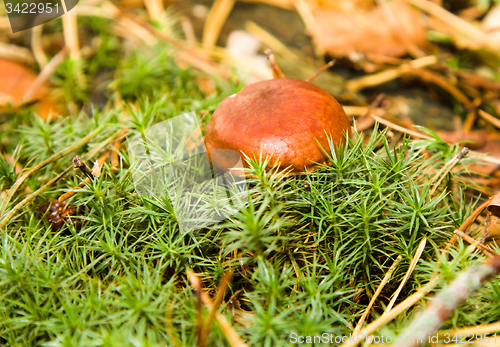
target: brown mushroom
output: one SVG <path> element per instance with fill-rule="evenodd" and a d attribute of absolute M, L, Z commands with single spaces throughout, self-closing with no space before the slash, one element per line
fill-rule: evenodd
<path fill-rule="evenodd" d="M 288 175 L 316 169 L 319 163 L 327 164 L 328 157 L 321 148 L 330 153 L 329 136 L 336 147 L 345 141 L 344 133 L 350 132 L 350 122 L 342 107 L 330 94 L 306 81 L 290 78 L 276 78 L 271 80 L 255 83 L 245 87 L 238 93 L 223 100 L 214 113 L 206 129 L 205 143 L 213 165 L 220 169 L 226 170 L 239 160 L 225 153 L 243 153 L 251 158 L 258 157 L 262 154 L 262 158 L 271 157 L 267 169 L 271 168 L 278 160 L 280 169 L 292 168 Z M 214 149 L 228 149 L 234 151 L 214 151 Z M 245 160 L 243 166 L 248 167 Z"/>

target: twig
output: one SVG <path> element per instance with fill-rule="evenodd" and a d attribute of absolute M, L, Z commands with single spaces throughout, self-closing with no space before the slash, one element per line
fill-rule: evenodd
<path fill-rule="evenodd" d="M 37 171 L 47 165 L 53 162 L 74 151 L 84 145 L 103 130 L 107 125 L 102 125 L 97 128 L 84 137 L 68 147 L 44 160 L 30 169 L 20 177 L 16 181 L 12 186 L 9 191 L 6 198 L 2 202 L 0 210 L 0 216 L 3 214 L 8 204 L 16 192 L 26 179 L 33 173 Z M 0 223 L 0 228 L 6 225 L 4 224 L 5 216 Z"/>
<path fill-rule="evenodd" d="M 94 180 L 95 178 L 91 171 L 88 167 L 81 159 L 79 156 L 75 156 L 72 161 L 73 165 L 73 167 L 78 169 L 91 180 Z"/>
<path fill-rule="evenodd" d="M 78 184 L 78 185 L 73 188 L 74 189 L 63 194 L 58 198 L 58 202 L 61 203 L 68 199 L 76 194 L 77 191 L 76 190 L 84 187 L 86 183 L 90 183 L 91 179 L 87 178 L 82 182 Z"/>
<path fill-rule="evenodd" d="M 84 187 L 86 183 L 90 183 L 91 179 L 87 177 L 84 181 L 80 183 L 71 190 L 63 194 L 58 198 L 58 202 L 61 203 L 73 196 L 77 193 L 77 190 Z M 100 171 L 103 164 L 109 155 L 110 150 L 106 150 L 95 163 L 93 168 L 92 169 L 92 174 L 96 177 L 100 177 L 101 174 Z"/>
<path fill-rule="evenodd" d="M 399 286 L 394 294 L 394 295 L 386 309 L 383 315 L 384 315 L 388 314 L 391 310 L 400 293 L 402 289 L 406 283 L 410 275 L 413 271 L 418 261 L 419 260 L 424 249 L 426 244 L 426 238 L 424 237 L 420 243 L 407 271 L 404 277 Z"/>
<path fill-rule="evenodd" d="M 484 245 L 480 242 L 481 241 L 476 240 L 463 232 L 459 230 L 455 230 L 455 234 L 461 237 L 465 240 L 472 245 L 473 245 L 483 252 L 484 254 L 490 258 L 499 257 L 500 255 L 498 255 L 495 251 Z"/>
<path fill-rule="evenodd" d="M 382 280 L 370 301 L 362 316 L 358 322 L 352 334 L 352 335 L 356 335 L 360 330 L 367 316 L 373 305 L 385 286 L 385 285 L 389 280 L 391 276 L 399 262 L 402 258 L 402 255 L 399 255 L 389 269 Z"/>
<path fill-rule="evenodd" d="M 444 178 L 455 166 L 462 158 L 468 154 L 470 148 L 464 147 L 457 155 L 446 163 L 440 171 L 436 173 L 436 175 L 432 178 L 431 182 L 435 183 L 430 192 L 430 195 L 434 194 L 434 193 L 441 183 Z"/>
<path fill-rule="evenodd" d="M 480 288 L 483 283 L 500 272 L 500 257 L 495 257 L 483 263 L 470 268 L 463 272 L 434 298 L 425 310 L 411 322 L 409 326 L 402 332 L 401 336 L 423 337 L 421 342 L 417 339 L 410 339 L 413 341 L 395 345 L 409 347 L 419 346 L 430 334 L 435 332 L 443 322 L 449 318 L 458 305 L 464 301 L 473 293 Z"/>
<path fill-rule="evenodd" d="M 277 64 L 272 50 L 270 49 L 266 49 L 264 53 L 267 55 L 269 62 L 270 67 L 272 71 L 274 79 L 275 78 L 284 78 L 285 76 Z"/>
<path fill-rule="evenodd" d="M 318 71 L 316 71 L 313 75 L 306 79 L 306 82 L 310 82 L 316 78 L 325 71 L 327 70 L 335 64 L 336 60 L 334 59 L 329 62 L 321 67 Z"/>

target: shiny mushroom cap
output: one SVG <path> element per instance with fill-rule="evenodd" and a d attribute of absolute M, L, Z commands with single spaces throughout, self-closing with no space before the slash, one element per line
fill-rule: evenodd
<path fill-rule="evenodd" d="M 280 170 L 291 166 L 291 174 L 314 170 L 318 163 L 328 163 L 328 158 L 320 147 L 330 152 L 327 134 L 336 146 L 344 142 L 344 134 L 350 130 L 350 123 L 341 105 L 327 92 L 305 81 L 289 78 L 276 78 L 276 79 L 259 82 L 245 87 L 238 93 L 223 100 L 214 113 L 207 127 L 205 141 L 208 153 L 217 153 L 212 149 L 228 149 L 243 153 L 252 158 L 259 158 L 261 151 L 263 159 L 271 155 L 268 169 L 279 160 Z M 213 166 L 227 169 L 236 158 L 216 158 L 211 154 Z"/>

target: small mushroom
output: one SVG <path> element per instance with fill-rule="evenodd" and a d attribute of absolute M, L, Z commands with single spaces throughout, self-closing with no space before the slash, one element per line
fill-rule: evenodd
<path fill-rule="evenodd" d="M 233 156 L 237 153 L 242 153 L 251 158 L 260 156 L 261 152 L 263 158 L 271 157 L 267 169 L 272 168 L 278 160 L 280 170 L 290 167 L 289 175 L 316 169 L 319 163 L 328 164 L 328 158 L 323 149 L 330 154 L 329 136 L 336 147 L 345 141 L 344 134 L 350 132 L 350 122 L 341 105 L 330 94 L 306 81 L 290 78 L 277 78 L 245 86 L 239 93 L 228 97 L 221 102 L 210 120 L 206 130 L 205 143 L 214 166 L 225 171 L 240 159 Z M 233 151 L 216 151 L 218 148 Z M 280 76 L 280 70 L 274 77 Z M 272 65 L 273 71 L 278 67 Z M 245 160 L 244 166 L 249 167 Z M 235 153 L 230 155 L 225 153 Z"/>

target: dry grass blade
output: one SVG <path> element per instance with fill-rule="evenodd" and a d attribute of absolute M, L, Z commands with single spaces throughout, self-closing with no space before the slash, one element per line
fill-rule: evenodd
<path fill-rule="evenodd" d="M 499 256 L 495 251 L 484 245 L 479 241 L 474 239 L 460 230 L 455 230 L 455 232 L 454 233 L 461 237 L 476 248 L 477 248 L 483 252 L 484 254 L 490 258 L 494 258 L 495 256 Z"/>
<path fill-rule="evenodd" d="M 500 119 L 497 118 L 486 112 L 482 110 L 478 110 L 478 113 L 482 118 L 490 123 L 496 127 L 500 129 Z"/>
<path fill-rule="evenodd" d="M 392 298 L 384 313 L 384 315 L 388 314 L 391 310 L 401 291 L 403 287 L 406 283 L 410 275 L 413 271 L 417 263 L 421 256 L 426 244 L 426 238 L 424 237 L 422 241 L 421 241 L 406 273 L 398 288 L 397 289 Z"/>
<path fill-rule="evenodd" d="M 412 76 L 426 82 L 432 83 L 440 87 L 461 103 L 462 103 L 465 108 L 469 108 L 473 106 L 472 102 L 469 99 L 462 91 L 450 83 L 449 80 L 433 72 L 426 69 L 416 68 L 411 70 Z"/>
<path fill-rule="evenodd" d="M 349 90 L 354 91 L 358 91 L 369 87 L 373 87 L 384 83 L 400 77 L 402 75 L 411 71 L 411 69 L 420 68 L 427 66 L 433 65 L 437 63 L 437 57 L 433 55 L 416 59 L 412 61 L 407 64 L 404 64 L 397 68 L 389 69 L 374 74 L 353 79 L 347 82 L 346 86 Z"/>
<path fill-rule="evenodd" d="M 182 17 L 181 18 L 181 24 L 182 28 L 187 44 L 187 46 L 192 48 L 196 47 L 197 42 L 196 37 L 193 26 L 191 22 L 188 17 L 184 16 Z"/>
<path fill-rule="evenodd" d="M 211 75 L 219 75 L 230 80 L 234 80 L 232 74 L 224 67 L 210 60 L 208 56 L 201 50 L 192 48 L 181 42 L 158 30 L 141 19 L 125 11 L 120 9 L 108 2 L 105 3 L 109 10 L 111 16 L 119 18 L 125 18 L 140 26 L 155 37 L 160 39 L 170 44 L 174 47 L 178 49 L 177 56 L 194 67 Z"/>
<path fill-rule="evenodd" d="M 232 275 L 232 271 L 227 271 L 221 280 L 217 290 L 217 293 L 213 309 L 210 312 L 206 322 L 202 330 L 200 339 L 198 342 L 198 347 L 205 347 L 208 337 L 213 321 L 221 303 Z"/>
<path fill-rule="evenodd" d="M 482 40 L 485 34 L 479 29 L 441 7 L 435 4 L 430 1 L 424 0 L 409 0 L 409 3 L 426 12 L 458 31 L 474 40 L 478 41 Z"/>
<path fill-rule="evenodd" d="M 64 47 L 61 51 L 54 56 L 48 64 L 46 64 L 42 71 L 38 75 L 26 91 L 23 97 L 25 101 L 31 100 L 31 99 L 40 86 L 44 84 L 52 73 L 54 72 L 57 67 L 64 59 L 69 52 L 68 48 Z"/>
<path fill-rule="evenodd" d="M 113 149 L 111 152 L 111 158 L 112 170 L 114 171 L 118 171 L 120 166 L 119 155 L 121 148 L 122 141 L 123 140 L 119 139 L 115 141 L 113 145 Z"/>
<path fill-rule="evenodd" d="M 343 104 L 343 108 L 347 115 L 350 116 L 364 116 L 368 110 L 369 108 L 369 106 L 344 106 Z"/>
<path fill-rule="evenodd" d="M 490 199 L 482 204 L 474 210 L 458 229 L 459 231 L 466 232 L 469 227 L 475 220 L 483 210 L 487 208 L 490 202 L 492 201 L 493 197 L 490 197 Z M 445 256 L 444 255 L 448 249 L 452 246 L 458 237 L 459 236 L 455 233 L 446 245 L 442 252 L 442 256 Z"/>
<path fill-rule="evenodd" d="M 336 60 L 334 59 L 321 67 L 318 71 L 316 71 L 313 75 L 306 79 L 306 82 L 310 82 L 312 81 L 325 71 L 327 70 L 335 64 Z"/>
<path fill-rule="evenodd" d="M 193 286 L 195 290 L 196 298 L 196 308 L 197 312 L 196 317 L 197 336 L 197 341 L 201 341 L 201 336 L 203 328 L 203 321 L 202 302 L 201 298 L 202 290 L 202 284 L 200 279 L 196 276 L 193 276 L 195 277 L 190 279 Z"/>
<path fill-rule="evenodd" d="M 232 347 L 249 347 L 239 336 L 231 325 L 222 314 L 216 311 L 215 317 L 219 323 L 223 332 L 227 339 L 229 343 Z M 215 307 L 209 296 L 205 293 L 201 291 L 201 299 L 205 305 L 211 312 Z M 192 270 L 188 268 L 187 270 L 188 277 L 194 288 L 198 278 Z"/>
<path fill-rule="evenodd" d="M 25 64 L 23 63 L 31 64 L 36 63 L 32 53 L 29 49 L 12 44 L 8 44 L 6 43 L 0 42 L 0 57 L 3 58 L 19 62 Z"/>
<path fill-rule="evenodd" d="M 435 182 L 429 194 L 432 195 L 437 189 L 441 183 L 444 178 L 462 158 L 468 154 L 469 150 L 469 148 L 465 147 L 460 151 L 460 153 L 446 163 L 440 171 L 436 173 L 431 182 Z"/>
<path fill-rule="evenodd" d="M 463 272 L 436 296 L 424 311 L 412 321 L 408 327 L 402 332 L 401 336 L 411 336 L 426 337 L 435 332 L 444 321 L 449 318 L 458 305 L 466 300 L 472 294 L 481 287 L 482 283 L 499 273 L 500 269 L 500 257 L 496 257 L 481 264 L 470 268 Z M 421 345 L 425 339 L 412 339 L 412 341 L 396 345 L 399 346 L 412 347 Z"/>
<path fill-rule="evenodd" d="M 168 337 L 175 347 L 181 347 L 183 346 L 179 340 L 175 332 L 174 328 L 172 324 L 172 311 L 176 308 L 174 308 L 172 303 L 167 303 L 167 306 L 165 314 L 165 325 Z"/>
<path fill-rule="evenodd" d="M 43 50 L 42 40 L 43 24 L 41 24 L 32 28 L 31 42 L 31 46 L 33 54 L 38 65 L 40 69 L 44 68 L 48 61 L 46 56 Z"/>
<path fill-rule="evenodd" d="M 430 136 L 419 133 L 403 127 L 393 123 L 387 120 L 372 114 L 371 117 L 373 117 L 377 122 L 393 129 L 399 131 L 406 133 L 417 138 L 432 140 Z M 495 164 L 500 165 L 500 159 L 489 156 L 483 156 L 477 159 L 482 161 Z M 474 151 L 469 151 L 469 153 L 477 155 L 482 155 L 484 154 Z"/>
<path fill-rule="evenodd" d="M 273 73 L 273 77 L 276 78 L 284 78 L 285 76 L 281 70 L 276 62 L 273 51 L 270 49 L 266 49 L 265 54 L 267 55 L 269 62 L 269 64 Z"/>
<path fill-rule="evenodd" d="M 428 140 L 432 139 L 430 136 L 416 132 L 398 125 L 391 122 L 387 120 L 372 114 L 371 117 L 373 117 L 377 122 L 393 129 L 401 132 L 406 133 L 417 138 L 424 139 L 428 139 Z"/>
<path fill-rule="evenodd" d="M 303 21 L 305 25 L 307 30 L 313 37 L 320 32 L 318 27 L 312 10 L 307 1 L 303 0 L 293 0 L 293 3 L 299 15 Z M 319 47 L 314 47 L 317 49 Z M 320 55 L 322 54 L 317 54 Z"/>
<path fill-rule="evenodd" d="M 6 198 L 2 202 L 0 209 L 0 215 L 4 215 L 3 214 L 13 196 L 26 179 L 32 174 L 40 169 L 45 166 L 53 162 L 74 151 L 84 145 L 103 130 L 105 127 L 105 125 L 101 125 L 96 129 L 83 138 L 73 144 L 65 149 L 59 152 L 44 160 L 30 169 L 20 177 L 16 181 L 9 191 Z M 6 217 L 4 217 L 0 223 L 0 228 L 4 227 L 6 222 L 5 221 Z"/>
<path fill-rule="evenodd" d="M 354 335 L 359 332 L 371 309 L 376 300 L 382 291 L 385 285 L 389 280 L 391 276 L 399 262 L 402 258 L 402 255 L 399 255 L 389 269 L 382 280 L 370 301 L 362 316 L 358 322 L 352 334 Z"/>
<path fill-rule="evenodd" d="M 445 334 L 449 334 L 450 336 L 464 334 L 468 335 L 469 334 L 482 334 L 500 332 L 500 322 L 498 323 L 494 323 L 485 325 L 481 325 L 472 327 L 457 329 L 442 330 L 438 331 L 438 336 L 441 338 L 445 337 Z"/>
<path fill-rule="evenodd" d="M 15 192 L 24 181 L 28 177 L 34 172 L 35 172 L 44 166 L 58 159 L 82 146 L 103 129 L 103 126 L 101 126 L 79 141 L 75 144 L 62 151 L 57 153 L 41 163 L 29 170 L 26 174 L 19 178 L 9 191 L 8 195 L 4 201 L 6 206 Z M 0 222 L 0 229 L 6 226 L 10 219 L 24 206 L 32 201 L 42 192 L 53 184 L 72 168 L 72 166 L 70 166 L 55 178 L 36 191 L 30 194 L 5 215 Z M 105 141 L 99 145 L 95 147 L 85 155 L 85 158 L 91 158 L 99 152 L 103 148 L 114 140 L 121 132 L 121 130 L 119 130 Z M 68 153 L 61 154 L 66 151 Z"/>
<path fill-rule="evenodd" d="M 217 312 L 215 316 L 220 325 L 222 330 L 228 341 L 231 347 L 249 347 L 239 336 L 231 325 L 221 313 Z M 211 310 L 215 307 L 206 293 L 202 293 L 201 299 L 207 307 Z"/>
<path fill-rule="evenodd" d="M 78 35 L 77 16 L 75 12 L 66 10 L 66 6 L 64 1 L 62 1 L 65 13 L 62 17 L 63 25 L 63 31 L 65 43 L 69 49 L 71 58 L 75 59 L 78 55 L 80 49 L 80 45 Z"/>
<path fill-rule="evenodd" d="M 203 36 L 202 43 L 205 48 L 209 48 L 213 47 L 216 43 L 219 36 L 221 30 L 235 3 L 235 0 L 216 0 L 213 5 L 206 20 L 203 32 Z"/>
<path fill-rule="evenodd" d="M 77 193 L 77 189 L 80 189 L 84 187 L 86 183 L 90 183 L 90 179 L 88 178 L 87 178 L 82 182 L 78 184 L 78 185 L 73 188 L 74 189 L 63 194 L 58 198 L 58 202 L 61 203 L 73 196 Z"/>
<path fill-rule="evenodd" d="M 290 61 L 299 61 L 302 59 L 294 53 L 284 44 L 280 40 L 258 25 L 252 21 L 245 21 L 245 30 L 257 37 L 263 44 L 271 49 L 282 57 Z"/>
<path fill-rule="evenodd" d="M 144 4 L 148 13 L 148 15 L 151 20 L 160 22 L 162 20 L 162 16 L 164 12 L 164 6 L 163 1 L 159 0 L 144 0 Z"/>
<path fill-rule="evenodd" d="M 396 306 L 387 314 L 380 317 L 376 320 L 368 325 L 358 333 L 364 335 L 362 336 L 367 336 L 393 320 L 395 318 L 402 313 L 419 301 L 428 294 L 437 283 L 438 277 L 434 277 L 423 287 Z M 350 341 L 342 344 L 338 347 L 352 347 L 364 341 L 364 338 L 352 342 Z"/>

